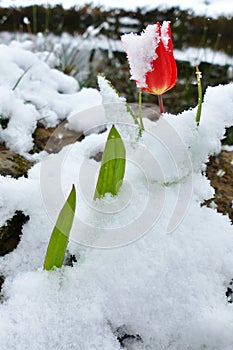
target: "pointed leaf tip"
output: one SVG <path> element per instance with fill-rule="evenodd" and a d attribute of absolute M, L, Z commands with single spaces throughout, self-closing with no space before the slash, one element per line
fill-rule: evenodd
<path fill-rule="evenodd" d="M 117 195 L 122 184 L 124 176 L 125 170 L 125 166 L 126 152 L 124 144 L 120 135 L 117 130 L 115 126 L 113 125 L 109 133 L 103 154 L 102 159 L 101 165 L 98 178 L 94 196 L 94 199 L 101 198 L 107 193 L 109 193 L 113 195 Z"/>

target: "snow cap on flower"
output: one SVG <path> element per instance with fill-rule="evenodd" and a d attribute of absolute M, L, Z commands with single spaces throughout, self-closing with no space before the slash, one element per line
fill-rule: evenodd
<path fill-rule="evenodd" d="M 175 85 L 177 76 L 177 70 L 173 52 L 171 33 L 170 22 L 164 21 L 162 25 L 158 22 L 153 25 L 148 25 L 144 31 L 139 35 L 132 33 L 123 35 L 121 39 L 128 58 L 130 67 L 131 79 L 135 80 L 138 87 L 147 92 L 158 95 L 162 94 L 173 87 Z"/>

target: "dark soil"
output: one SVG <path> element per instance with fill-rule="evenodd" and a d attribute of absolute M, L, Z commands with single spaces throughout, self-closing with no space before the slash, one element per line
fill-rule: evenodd
<path fill-rule="evenodd" d="M 2 288 L 4 281 L 4 277 L 2 276 L 0 276 L 0 295 L 1 293 Z M 1 298 L 1 294 L 0 296 Z"/>
<path fill-rule="evenodd" d="M 4 226 L 0 227 L 0 256 L 3 256 L 9 253 L 15 249 L 19 243 L 22 232 L 23 225 L 29 220 L 29 216 L 25 215 L 22 211 L 16 211 L 13 217 L 6 222 Z"/>
<path fill-rule="evenodd" d="M 219 155 L 210 158 L 207 169 L 207 177 L 211 180 L 211 184 L 215 190 L 215 195 L 213 199 L 214 202 L 217 206 L 217 211 L 224 214 L 228 214 L 233 224 L 233 162 L 233 152 L 222 151 Z M 210 200 L 209 202 L 209 203 L 213 200 Z"/>

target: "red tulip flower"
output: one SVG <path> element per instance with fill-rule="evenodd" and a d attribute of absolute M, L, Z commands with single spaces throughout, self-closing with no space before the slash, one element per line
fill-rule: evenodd
<path fill-rule="evenodd" d="M 131 79 L 135 80 L 138 87 L 142 90 L 152 94 L 160 96 L 175 85 L 177 77 L 177 70 L 176 63 L 174 58 L 172 42 L 170 22 L 164 21 L 162 25 L 158 22 L 153 25 L 148 25 L 146 29 L 139 36 L 132 33 L 123 35 L 121 38 L 128 57 L 131 75 Z M 163 105 L 161 110 L 163 113 Z"/>

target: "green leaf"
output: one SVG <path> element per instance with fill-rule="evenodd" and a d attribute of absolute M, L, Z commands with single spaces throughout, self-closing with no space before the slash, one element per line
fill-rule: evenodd
<path fill-rule="evenodd" d="M 125 149 L 124 144 L 120 135 L 114 125 L 113 125 L 109 133 L 108 137 L 103 154 L 102 159 L 101 165 L 97 182 L 94 198 L 95 199 L 103 197 L 106 193 L 110 193 L 113 195 L 117 195 L 121 186 L 124 177 L 125 169 L 125 163 L 126 153 Z"/>
<path fill-rule="evenodd" d="M 55 226 L 53 230 L 47 250 L 44 263 L 44 270 L 50 270 L 55 267 L 60 268 L 63 263 L 69 238 L 70 231 L 72 226 L 75 212 L 76 204 L 76 192 L 74 184 L 70 193 L 63 207 L 60 212 Z"/>

